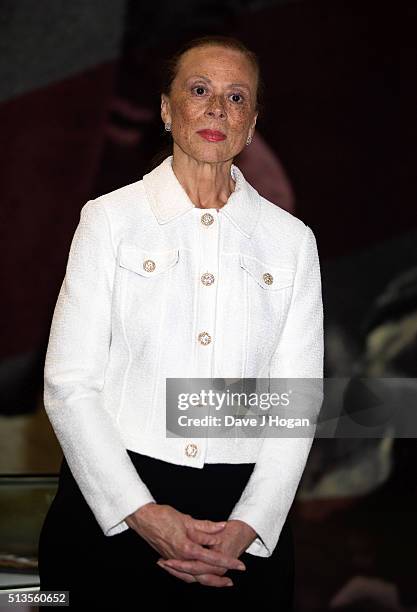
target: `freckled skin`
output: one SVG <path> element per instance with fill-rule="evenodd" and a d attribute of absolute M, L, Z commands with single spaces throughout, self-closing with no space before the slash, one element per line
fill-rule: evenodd
<path fill-rule="evenodd" d="M 238 51 L 221 47 L 204 46 L 188 50 L 181 59 L 179 69 L 171 89 L 170 96 L 161 95 L 161 116 L 164 123 L 170 122 L 173 140 L 173 170 L 194 203 L 199 207 L 222 207 L 235 187 L 230 175 L 230 169 L 234 157 L 245 147 L 248 136 L 253 136 L 257 117 L 256 106 L 257 77 L 255 69 L 245 55 Z M 218 130 L 226 134 L 227 138 L 223 141 L 213 142 L 206 141 L 196 132 L 202 129 Z M 241 86 L 231 86 L 238 82 Z"/>

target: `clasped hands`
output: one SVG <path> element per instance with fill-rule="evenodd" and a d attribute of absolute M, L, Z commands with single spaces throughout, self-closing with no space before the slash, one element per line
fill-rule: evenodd
<path fill-rule="evenodd" d="M 219 522 L 195 519 L 190 515 L 179 512 L 171 506 L 151 502 L 141 507 L 125 519 L 126 523 L 161 554 L 158 565 L 173 575 L 188 583 L 199 582 L 204 585 L 216 587 L 233 586 L 233 580 L 223 575 L 230 569 L 245 571 L 246 567 L 238 558 L 256 537 L 256 532 L 245 522 L 238 520 Z"/>

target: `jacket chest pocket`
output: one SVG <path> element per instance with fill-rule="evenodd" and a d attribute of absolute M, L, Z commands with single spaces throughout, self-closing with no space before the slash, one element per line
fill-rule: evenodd
<path fill-rule="evenodd" d="M 292 288 L 294 281 L 294 270 L 290 268 L 285 268 L 267 263 L 256 258 L 241 254 L 240 259 L 240 265 L 253 280 L 251 284 L 254 289 L 253 282 L 265 291 L 274 293 L 286 289 Z"/>
<path fill-rule="evenodd" d="M 243 270 L 248 318 L 248 349 L 252 355 L 258 353 L 266 357 L 275 345 L 279 333 L 284 322 L 290 304 L 294 282 L 295 271 L 291 268 L 268 263 L 251 256 L 240 254 L 240 266 Z"/>
<path fill-rule="evenodd" d="M 121 282 L 123 319 L 129 334 L 144 340 L 149 337 L 149 333 L 155 333 L 155 326 L 159 325 L 166 302 L 167 292 L 179 259 L 179 248 L 159 249 L 148 249 L 126 243 L 122 243 L 119 248 L 118 265 Z"/>
<path fill-rule="evenodd" d="M 147 279 L 161 279 L 161 276 L 171 268 L 178 262 L 179 254 L 179 248 L 174 248 L 163 250 L 145 249 L 132 245 L 122 244 L 119 253 L 119 265 L 127 270 Z"/>

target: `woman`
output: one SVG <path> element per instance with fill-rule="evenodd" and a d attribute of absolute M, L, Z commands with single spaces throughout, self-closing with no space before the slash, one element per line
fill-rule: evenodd
<path fill-rule="evenodd" d="M 189 601 L 245 601 L 252 596 L 259 602 L 274 602 L 283 610 L 293 610 L 293 546 L 288 514 L 311 447 L 312 438 L 207 437 L 168 435 L 167 426 L 173 414 L 167 403 L 167 379 L 322 377 L 323 331 L 320 270 L 314 233 L 300 220 L 260 196 L 233 163 L 233 158 L 252 140 L 259 109 L 260 70 L 255 55 L 236 39 L 216 36 L 193 40 L 172 59 L 167 88 L 161 95 L 161 114 L 166 130 L 172 134 L 173 152 L 141 180 L 86 203 L 71 246 L 66 272 L 53 317 L 45 365 L 45 408 L 64 452 L 58 491 L 43 525 L 39 543 L 40 590 L 69 590 L 70 605 L 136 603 L 148 595 L 153 603 L 180 593 Z"/>

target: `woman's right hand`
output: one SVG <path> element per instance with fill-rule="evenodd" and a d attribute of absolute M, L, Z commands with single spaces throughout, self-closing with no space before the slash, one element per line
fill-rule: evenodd
<path fill-rule="evenodd" d="M 222 531 L 227 523 L 196 519 L 190 515 L 179 512 L 172 506 L 151 502 L 141 507 L 126 518 L 125 522 L 152 546 L 164 559 L 198 560 L 227 569 L 245 570 L 245 566 L 240 560 L 213 549 L 206 548 L 202 545 L 217 545 L 220 541 L 216 534 Z M 224 586 L 230 580 L 226 577 L 222 578 L 218 576 L 218 586 Z M 192 540 L 189 534 L 192 533 Z"/>

